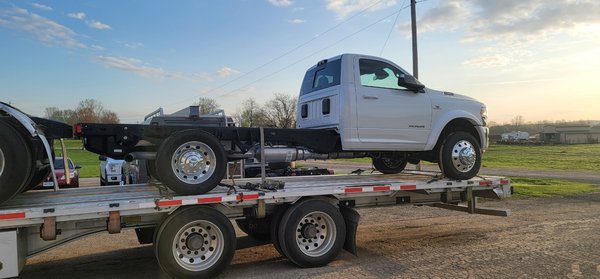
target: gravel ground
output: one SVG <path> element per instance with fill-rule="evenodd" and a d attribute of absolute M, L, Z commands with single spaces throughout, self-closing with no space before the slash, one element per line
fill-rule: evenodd
<path fill-rule="evenodd" d="M 238 250 L 231 265 L 219 278 L 571 278 L 600 278 L 600 193 L 595 193 L 562 198 L 513 199 L 483 203 L 486 207 L 509 208 L 514 214 L 510 217 L 497 217 L 468 214 L 423 206 L 401 206 L 359 209 L 362 216 L 358 234 L 358 257 L 345 252 L 326 267 L 307 269 L 298 268 L 279 255 L 271 244 Z M 84 238 L 30 258 L 21 278 L 164 278 L 153 256 L 152 245 L 139 246 L 132 230 L 117 235 L 100 234 Z"/>

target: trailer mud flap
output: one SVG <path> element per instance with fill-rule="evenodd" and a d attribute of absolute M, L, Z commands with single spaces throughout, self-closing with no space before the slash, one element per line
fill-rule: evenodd
<path fill-rule="evenodd" d="M 340 211 L 342 214 L 345 221 L 346 227 L 346 237 L 344 245 L 344 250 L 349 252 L 356 256 L 357 256 L 356 239 L 356 234 L 360 218 L 360 214 L 354 209 L 341 204 L 340 205 Z"/>

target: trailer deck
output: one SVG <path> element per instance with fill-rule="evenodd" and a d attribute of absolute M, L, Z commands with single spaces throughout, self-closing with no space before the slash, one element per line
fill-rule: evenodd
<path fill-rule="evenodd" d="M 25 258 L 83 236 L 104 231 L 119 233 L 123 228 L 151 229 L 144 243 L 156 243 L 172 218 L 184 215 L 186 209 L 198 208 L 202 212 L 212 208 L 227 218 L 241 220 L 260 220 L 267 217 L 276 221 L 277 211 L 283 211 L 307 201 L 328 200 L 339 206 L 346 220 L 347 237 L 352 243 L 343 245 L 348 250 L 356 249 L 353 242 L 359 216 L 356 212 L 354 221 L 346 215 L 355 207 L 381 206 L 400 204 L 424 204 L 468 212 L 504 216 L 510 215 L 510 210 L 477 208 L 476 197 L 497 198 L 509 197 L 511 193 L 510 181 L 504 177 L 484 176 L 462 181 L 435 178 L 436 173 L 411 171 L 406 171 L 400 174 L 392 175 L 377 174 L 286 177 L 274 178 L 285 183 L 284 188 L 275 191 L 258 189 L 250 190 L 237 187 L 249 183 L 260 184 L 261 178 L 227 180 L 222 183 L 236 184 L 235 191 L 230 187 L 219 186 L 204 195 L 181 196 L 167 190 L 160 184 L 142 184 L 122 186 L 100 186 L 72 189 L 29 191 L 0 206 L 0 262 L 5 267 L 0 269 L 0 278 L 17 276 L 24 264 Z M 157 252 L 159 258 L 166 254 Z M 465 201 L 467 206 L 457 205 Z M 286 249 L 282 254 L 290 254 Z M 259 229 L 257 233 L 265 231 Z"/>

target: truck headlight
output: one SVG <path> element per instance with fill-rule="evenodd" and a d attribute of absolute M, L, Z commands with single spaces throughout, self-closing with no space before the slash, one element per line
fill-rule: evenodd
<path fill-rule="evenodd" d="M 120 172 L 120 165 L 118 164 L 108 164 L 108 166 L 109 172 L 114 173 Z"/>
<path fill-rule="evenodd" d="M 483 123 L 484 126 L 487 126 L 487 108 L 484 106 L 482 106 L 480 112 L 480 113 Z"/>

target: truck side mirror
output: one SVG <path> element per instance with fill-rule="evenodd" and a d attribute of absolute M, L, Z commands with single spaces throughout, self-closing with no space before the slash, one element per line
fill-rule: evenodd
<path fill-rule="evenodd" d="M 401 74 L 398 78 L 398 86 L 404 87 L 412 91 L 417 92 L 426 87 L 422 84 L 412 76 L 411 75 L 407 75 Z"/>

